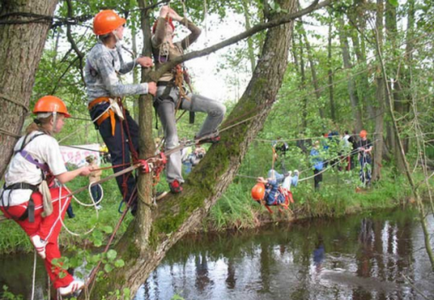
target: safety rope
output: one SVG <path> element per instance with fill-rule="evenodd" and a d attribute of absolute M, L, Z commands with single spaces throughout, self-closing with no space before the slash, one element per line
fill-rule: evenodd
<path fill-rule="evenodd" d="M 2 128 L 0 128 L 0 133 L 16 138 L 20 138 L 21 136 L 22 135 L 18 135 Z"/>
<path fill-rule="evenodd" d="M 98 116 L 95 119 L 91 120 L 91 123 L 86 124 L 82 127 L 86 128 L 90 126 L 105 114 L 110 110 L 112 106 L 110 104 L 107 109 L 104 111 Z M 80 126 L 79 127 L 78 129 L 74 131 L 70 134 L 64 137 L 58 141 L 59 144 L 65 140 L 72 136 L 75 136 L 77 133 L 78 132 L 82 130 Z"/>
<path fill-rule="evenodd" d="M 32 277 L 32 287 L 31 296 L 31 300 L 34 300 L 35 293 L 36 271 L 37 253 L 36 248 L 35 247 L 34 256 L 33 268 Z"/>
<path fill-rule="evenodd" d="M 345 153 L 335 156 L 323 161 L 323 163 L 333 162 L 333 164 L 322 170 L 318 173 L 316 174 L 321 174 L 328 170 L 332 167 L 341 162 L 345 160 L 347 156 L 351 156 L 355 154 L 359 153 L 360 149 L 355 149 L 348 152 L 350 153 Z M 261 176 L 251 176 L 240 174 L 235 175 L 238 177 L 252 179 L 256 179 Z M 312 170 L 312 168 L 310 167 L 298 172 L 301 174 Z M 302 182 L 309 179 L 313 178 L 315 175 L 314 176 L 310 176 L 302 179 L 299 179 L 298 182 Z M 378 139 L 375 139 L 377 140 L 371 141 L 373 146 Z M 334 161 L 337 160 L 336 162 Z"/>
<path fill-rule="evenodd" d="M 117 224 L 116 225 L 111 236 L 110 237 L 108 242 L 102 254 L 104 254 L 108 251 L 115 236 L 120 227 L 120 226 L 124 219 L 128 211 L 137 190 L 137 186 L 136 186 L 131 194 L 130 198 L 127 203 L 127 207 L 124 211 L 119 219 Z M 90 289 L 90 291 L 93 287 L 95 278 L 99 268 L 102 262 L 102 258 L 98 263 L 97 265 L 92 271 L 87 281 L 87 286 L 92 285 Z"/>
<path fill-rule="evenodd" d="M 6 95 L 2 93 L 0 93 L 0 98 L 1 98 L 10 102 L 16 105 L 21 107 L 26 113 L 29 111 L 28 107 L 22 103 L 15 100 L 13 98 Z"/>

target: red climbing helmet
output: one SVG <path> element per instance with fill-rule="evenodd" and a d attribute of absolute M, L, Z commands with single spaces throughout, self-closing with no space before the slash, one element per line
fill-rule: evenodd
<path fill-rule="evenodd" d="M 67 108 L 65 104 L 62 100 L 57 97 L 49 95 L 48 95 L 39 99 L 36 103 L 33 112 L 34 114 L 50 112 L 55 112 L 63 114 L 66 118 L 67 118 L 71 117 L 67 110 Z"/>
<path fill-rule="evenodd" d="M 104 35 L 109 33 L 126 23 L 126 19 L 122 18 L 116 13 L 112 10 L 103 10 L 96 15 L 93 22 L 93 30 L 96 35 Z"/>
<path fill-rule="evenodd" d="M 367 131 L 365 130 L 361 130 L 359 134 L 361 138 L 363 138 L 367 136 Z"/>
<path fill-rule="evenodd" d="M 252 188 L 251 193 L 253 199 L 258 201 L 263 199 L 265 194 L 265 185 L 262 183 L 258 183 Z"/>

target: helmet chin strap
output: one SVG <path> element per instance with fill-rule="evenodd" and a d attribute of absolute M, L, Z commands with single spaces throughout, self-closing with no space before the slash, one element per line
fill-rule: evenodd
<path fill-rule="evenodd" d="M 53 113 L 53 127 L 51 131 L 50 132 L 52 136 L 54 132 L 55 134 L 57 131 L 57 113 L 55 110 Z"/>
<path fill-rule="evenodd" d="M 112 32 L 114 36 L 116 41 L 116 45 L 121 45 L 122 47 L 122 39 L 119 38 L 117 34 L 117 32 L 118 31 L 114 30 Z"/>

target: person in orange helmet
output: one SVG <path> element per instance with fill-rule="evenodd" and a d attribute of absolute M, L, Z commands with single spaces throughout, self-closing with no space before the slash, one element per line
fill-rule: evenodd
<path fill-rule="evenodd" d="M 51 262 L 61 257 L 58 245 L 58 238 L 62 225 L 62 221 L 71 199 L 69 190 L 65 188 L 48 188 L 47 175 L 50 174 L 60 182 L 65 183 L 80 175 L 88 176 L 92 170 L 88 165 L 72 171 L 67 171 L 60 150 L 59 145 L 53 135 L 61 131 L 63 127 L 65 119 L 70 117 L 65 104 L 62 100 L 54 96 L 45 96 L 38 100 L 33 111 L 36 116 L 33 123 L 26 128 L 26 135 L 19 139 L 14 148 L 15 154 L 12 158 L 5 176 L 5 182 L 1 194 L 0 209 L 7 218 L 12 219 L 19 224 L 29 237 L 37 252 L 44 260 L 46 270 L 54 286 L 62 296 L 83 288 L 84 284 L 81 280 L 75 280 L 68 272 Z"/>
<path fill-rule="evenodd" d="M 361 130 L 359 134 L 359 135 L 361 139 L 358 143 L 358 148 L 359 152 L 358 154 L 358 158 L 361 168 L 360 175 L 362 182 L 370 183 L 371 177 L 370 172 L 365 172 L 365 165 L 367 164 L 371 165 L 372 160 L 371 155 L 371 153 L 373 148 L 373 144 L 372 143 L 367 137 L 368 134 L 366 130 Z"/>
<path fill-rule="evenodd" d="M 133 84 L 123 84 L 118 76 L 131 72 L 138 65 L 145 67 L 152 67 L 154 62 L 148 57 L 139 57 L 128 63 L 124 62 L 122 51 L 122 43 L 126 20 L 111 10 L 103 10 L 96 15 L 93 22 L 93 30 L 99 40 L 87 56 L 85 68 L 85 79 L 88 98 L 88 108 L 92 119 L 109 151 L 114 172 L 118 172 L 128 167 L 131 160 L 130 156 L 138 156 L 139 138 L 139 130 L 137 122 L 130 116 L 129 112 L 120 105 L 122 97 L 130 95 L 150 94 L 155 95 L 156 91 L 156 82 Z M 134 176 L 131 173 L 116 177 L 117 183 L 123 197 L 123 201 L 128 202 L 132 195 L 136 182 Z M 137 195 L 132 200 L 132 214 L 136 211 Z"/>
<path fill-rule="evenodd" d="M 291 185 L 297 186 L 298 182 L 298 171 L 296 170 L 294 171 L 294 175 L 292 175 L 292 172 L 288 172 L 284 175 L 280 174 L 271 168 L 268 173 L 268 178 L 266 179 L 262 177 L 257 177 L 257 184 L 253 187 L 252 192 L 252 196 L 254 200 L 259 201 L 264 200 L 266 205 L 278 205 L 283 204 L 288 205 L 289 198 L 293 203 L 292 194 L 290 197 L 290 189 Z M 279 185 L 280 181 L 282 184 L 281 188 Z"/>

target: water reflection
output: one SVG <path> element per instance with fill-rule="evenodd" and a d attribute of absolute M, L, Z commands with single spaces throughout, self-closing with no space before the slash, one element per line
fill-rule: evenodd
<path fill-rule="evenodd" d="M 287 224 L 238 233 L 227 233 L 216 235 L 197 235 L 185 238 L 171 249 L 164 261 L 141 287 L 136 296 L 136 300 L 169 300 L 176 294 L 187 300 L 195 299 L 216 300 L 227 299 L 246 300 L 278 300 L 282 299 L 307 300 L 351 299 L 360 300 L 415 300 L 434 299 L 434 276 L 424 248 L 424 238 L 419 223 L 414 220 L 416 213 L 408 211 L 381 212 L 366 216 L 356 216 L 335 220 L 320 220 L 300 222 L 292 225 Z M 7 285 L 12 293 L 24 295 L 24 299 L 29 299 L 30 295 L 33 255 L 21 256 L 0 256 L 0 286 Z M 47 285 L 43 264 L 38 265 L 36 280 L 36 299 L 42 299 Z M 429 232 L 434 232 L 434 224 L 432 216 L 429 220 Z"/>
<path fill-rule="evenodd" d="M 264 229 L 240 233 L 228 233 L 220 235 L 202 235 L 186 238 L 171 250 L 162 264 L 144 284 L 136 299 L 165 300 L 177 295 L 187 299 L 317 299 L 345 299 L 368 300 L 405 299 L 434 299 L 434 276 L 424 249 L 423 238 L 419 224 L 414 221 L 415 213 L 396 211 L 382 213 L 367 217 L 355 216 L 338 220 L 320 220 L 289 225 L 274 226 Z M 430 219 L 431 233 L 434 228 L 432 219 Z"/>

